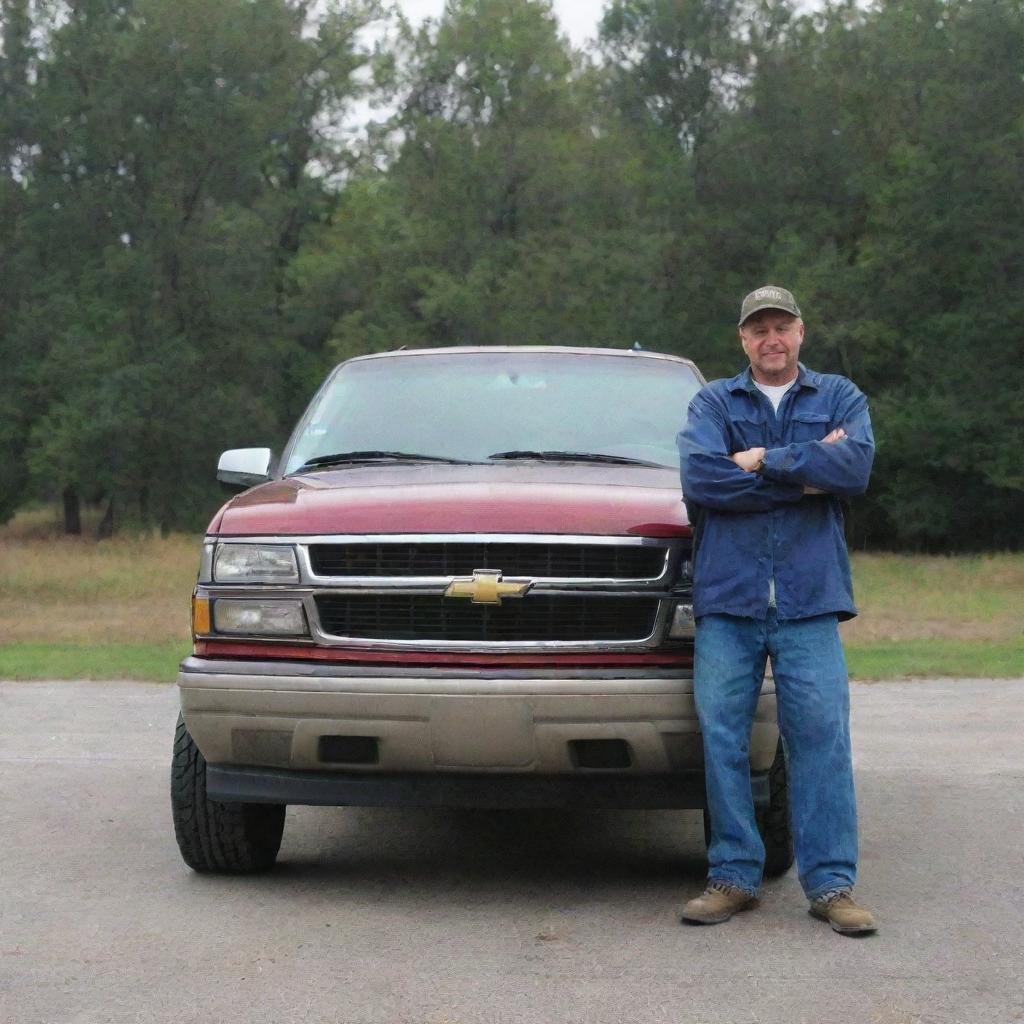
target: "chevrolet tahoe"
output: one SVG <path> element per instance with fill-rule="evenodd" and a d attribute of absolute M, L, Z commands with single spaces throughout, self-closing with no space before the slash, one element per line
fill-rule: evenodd
<path fill-rule="evenodd" d="M 181 706 L 173 752 L 171 795 L 176 838 L 184 861 L 196 871 L 236 873 L 268 869 L 279 855 L 287 805 L 705 808 L 701 736 L 693 698 L 692 533 L 680 488 L 675 436 L 703 379 L 691 360 L 647 351 L 557 347 L 469 347 L 387 352 L 351 358 L 330 372 L 278 457 L 265 447 L 224 452 L 217 476 L 239 492 L 216 513 L 205 536 L 192 604 L 193 651 L 177 674 Z M 750 742 L 751 782 L 772 874 L 792 863 L 785 767 L 770 677 L 763 685 Z"/>

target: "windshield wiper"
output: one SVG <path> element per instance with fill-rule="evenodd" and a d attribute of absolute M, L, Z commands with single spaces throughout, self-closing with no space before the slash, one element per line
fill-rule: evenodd
<path fill-rule="evenodd" d="M 490 459 L 515 460 L 564 461 L 594 462 L 637 465 L 666 468 L 659 463 L 623 456 L 583 452 L 511 450 L 495 453 L 489 456 Z"/>
<path fill-rule="evenodd" d="M 471 465 L 478 464 L 471 461 L 433 455 L 381 450 L 361 450 L 323 455 L 309 459 L 287 475 L 292 475 L 311 469 L 340 465 L 382 461 L 403 461 Z"/>

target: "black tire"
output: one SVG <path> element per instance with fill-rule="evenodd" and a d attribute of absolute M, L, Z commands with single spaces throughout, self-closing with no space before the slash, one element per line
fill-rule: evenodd
<path fill-rule="evenodd" d="M 222 803 L 209 800 L 206 795 L 206 763 L 179 714 L 174 741 L 171 778 L 171 804 L 175 834 L 182 857 L 187 865 L 197 872 L 238 874 L 262 871 L 274 866 L 282 838 L 286 806 L 280 804 Z"/>
<path fill-rule="evenodd" d="M 770 803 L 757 809 L 757 822 L 765 847 L 765 874 L 769 877 L 776 877 L 787 872 L 794 862 L 794 851 L 790 817 L 788 774 L 788 761 L 783 742 L 780 737 L 774 761 L 769 771 L 769 787 Z"/>
<path fill-rule="evenodd" d="M 769 771 L 769 805 L 756 808 L 757 825 L 765 847 L 765 863 L 764 872 L 767 877 L 776 877 L 787 872 L 794 862 L 794 851 L 790 820 L 787 760 L 783 742 L 780 737 L 774 761 Z M 706 847 L 710 847 L 711 837 L 710 813 L 705 809 L 703 813 L 704 834 Z"/>

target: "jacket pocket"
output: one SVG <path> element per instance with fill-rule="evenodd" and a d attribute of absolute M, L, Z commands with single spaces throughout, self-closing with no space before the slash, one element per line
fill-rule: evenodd
<path fill-rule="evenodd" d="M 730 454 L 756 447 L 768 446 L 769 442 L 768 432 L 764 421 L 741 418 L 733 418 L 729 425 L 731 449 Z"/>
<path fill-rule="evenodd" d="M 830 431 L 830 416 L 826 413 L 814 413 L 801 411 L 796 413 L 790 418 L 788 443 L 797 443 L 822 440 Z"/>

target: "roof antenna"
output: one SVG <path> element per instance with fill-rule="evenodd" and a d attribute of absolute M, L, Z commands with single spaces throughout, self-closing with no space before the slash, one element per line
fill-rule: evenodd
<path fill-rule="evenodd" d="M 644 349 L 638 341 L 635 341 L 631 349 L 633 351 L 643 351 Z"/>

